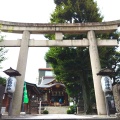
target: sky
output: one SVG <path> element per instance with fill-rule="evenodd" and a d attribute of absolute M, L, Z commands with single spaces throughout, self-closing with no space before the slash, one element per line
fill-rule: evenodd
<path fill-rule="evenodd" d="M 0 20 L 16 22 L 20 22 L 39 23 L 49 23 L 50 21 L 50 14 L 54 11 L 55 7 L 53 0 L 0 0 Z M 46 67 L 46 63 L 44 59 L 45 54 L 48 50 L 48 48 L 46 47 L 38 47 L 36 48 L 29 48 L 28 58 L 26 71 L 25 80 L 25 81 L 33 83 L 36 83 L 38 79 L 38 69 L 40 68 L 44 68 Z M 104 20 L 102 21 L 111 21 L 120 19 L 120 15 L 119 13 L 120 9 L 119 4 L 120 6 L 120 0 L 96 0 L 100 9 L 101 14 L 104 16 Z M 7 61 L 6 59 L 2 64 L 1 63 L 2 69 L 0 69 L 0 76 L 8 78 L 9 76 L 6 75 L 3 71 L 11 67 L 14 69 L 17 69 L 17 63 L 19 52 L 19 48 L 15 47 L 16 48 L 5 48 L 9 50 L 8 51 L 5 56 L 7 57 Z M 1 33 L 6 36 L 5 37 L 4 39 L 7 40 L 15 40 L 23 38 L 21 37 L 23 36 L 19 34 L 5 33 Z M 30 38 L 32 39 L 41 40 L 45 39 L 43 35 L 31 35 Z"/>

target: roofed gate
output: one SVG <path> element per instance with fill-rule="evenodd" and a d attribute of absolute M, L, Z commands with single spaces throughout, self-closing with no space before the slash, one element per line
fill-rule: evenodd
<path fill-rule="evenodd" d="M 120 24 L 120 23 L 119 19 L 118 21 L 105 22 L 99 23 L 100 22 L 92 23 L 86 23 L 62 24 L 50 24 L 30 23 L 21 23 L 4 21 L 0 21 L 1 28 L 0 29 L 5 32 L 7 32 L 10 30 L 14 33 L 18 33 L 22 34 L 22 40 L 10 40 L 5 40 L 1 42 L 0 41 L 0 46 L 11 47 L 20 47 L 19 58 L 18 57 L 17 69 L 22 75 L 19 77 L 17 77 L 17 81 L 16 90 L 14 94 L 12 111 L 12 115 L 19 115 L 21 106 L 23 89 L 25 74 L 27 61 L 28 51 L 29 47 L 41 47 L 46 46 L 44 47 L 59 46 L 64 47 L 68 46 L 73 47 L 78 46 L 85 47 L 89 47 L 89 51 L 91 63 L 92 72 L 93 76 L 93 80 L 95 92 L 97 109 L 98 114 L 101 115 L 107 114 L 106 112 L 104 96 L 101 86 L 101 77 L 96 75 L 101 69 L 98 51 L 97 46 L 117 46 L 117 40 L 97 40 L 95 36 L 95 33 L 111 32 L 116 30 Z M 55 34 L 55 39 L 57 40 L 34 40 L 30 39 L 30 34 Z M 87 34 L 87 38 L 86 38 L 82 40 L 63 40 L 63 34 L 73 34 L 78 33 L 76 34 L 85 33 Z"/>

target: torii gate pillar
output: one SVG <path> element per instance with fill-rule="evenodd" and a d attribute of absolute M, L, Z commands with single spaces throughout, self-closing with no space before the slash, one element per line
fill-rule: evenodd
<path fill-rule="evenodd" d="M 101 67 L 99 57 L 97 46 L 97 40 L 96 40 L 94 31 L 89 31 L 88 34 L 89 46 L 89 50 L 91 65 L 93 78 L 94 86 L 95 93 L 96 99 L 97 111 L 99 115 L 105 115 L 107 114 L 106 111 L 104 94 L 102 90 L 101 83 L 101 77 L 99 76 L 97 76 L 97 74 L 101 69 Z"/>
<path fill-rule="evenodd" d="M 19 55 L 17 67 L 17 69 L 21 74 L 21 76 L 17 77 L 17 81 L 16 88 L 13 99 L 13 103 L 14 103 L 12 106 L 12 115 L 17 115 L 21 110 L 20 111 L 21 107 L 21 106 L 23 95 L 22 97 L 23 93 L 23 89 L 25 76 L 26 67 L 27 63 L 28 51 L 29 48 L 28 45 L 30 37 L 30 35 L 29 31 L 23 31 L 23 35 L 22 37 L 20 50 Z"/>

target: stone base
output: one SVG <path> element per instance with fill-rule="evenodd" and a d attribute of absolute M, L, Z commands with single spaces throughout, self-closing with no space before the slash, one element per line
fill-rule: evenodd
<path fill-rule="evenodd" d="M 120 118 L 120 113 L 115 113 L 115 116 L 118 118 Z"/>
<path fill-rule="evenodd" d="M 27 113 L 25 112 L 20 112 L 20 115 L 25 115 Z"/>

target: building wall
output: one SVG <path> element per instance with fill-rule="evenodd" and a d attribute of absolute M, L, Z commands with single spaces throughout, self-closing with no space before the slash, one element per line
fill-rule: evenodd
<path fill-rule="evenodd" d="M 38 84 L 40 84 L 42 80 L 42 77 L 48 76 L 49 77 L 50 76 L 51 77 L 55 76 L 54 75 L 51 68 L 40 68 L 39 71 L 39 77 Z M 50 72 L 51 72 L 51 73 L 50 74 Z"/>

